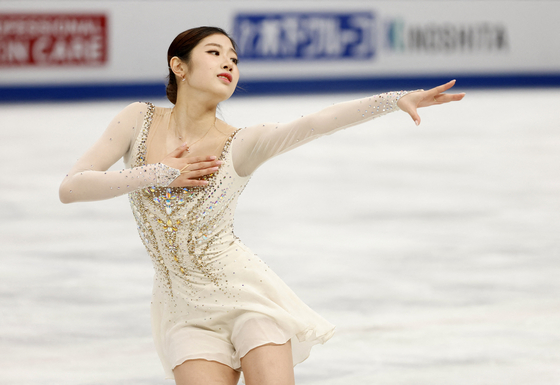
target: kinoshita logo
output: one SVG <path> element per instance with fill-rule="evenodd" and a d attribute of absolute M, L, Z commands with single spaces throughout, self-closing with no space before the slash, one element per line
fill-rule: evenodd
<path fill-rule="evenodd" d="M 486 22 L 458 23 L 406 23 L 404 19 L 398 18 L 383 22 L 383 50 L 396 53 L 453 54 L 487 52 L 505 52 L 509 50 L 509 41 L 508 30 L 503 24 Z"/>

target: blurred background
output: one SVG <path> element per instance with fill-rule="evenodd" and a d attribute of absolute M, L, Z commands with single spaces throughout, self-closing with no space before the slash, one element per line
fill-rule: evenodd
<path fill-rule="evenodd" d="M 457 79 L 456 92 L 468 92 L 463 102 L 421 110 L 422 124 L 419 128 L 401 111 L 316 141 L 266 163 L 255 174 L 239 202 L 235 233 L 282 277 L 306 303 L 338 327 L 336 336 L 295 369 L 297 384 L 508 385 L 560 385 L 560 128 L 557 111 L 560 104 L 560 1 L 264 1 L 45 1 L 0 1 L 0 364 L 0 383 L 9 385 L 52 384 L 167 384 L 152 344 L 149 309 L 153 273 L 150 260 L 139 240 L 126 196 L 107 201 L 62 205 L 58 199 L 58 185 L 75 160 L 98 138 L 114 115 L 137 99 L 165 106 L 166 49 L 177 33 L 199 25 L 218 25 L 231 33 L 239 45 L 241 83 L 233 98 L 221 104 L 219 117 L 238 128 L 267 121 L 288 121 L 336 103 L 383 91 L 432 87 L 450 79 Z"/>

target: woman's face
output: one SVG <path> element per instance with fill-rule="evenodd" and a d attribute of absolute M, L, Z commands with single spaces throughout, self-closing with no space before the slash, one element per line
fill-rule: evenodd
<path fill-rule="evenodd" d="M 229 38 L 221 34 L 214 34 L 203 39 L 199 43 L 191 52 L 190 61 L 186 64 L 187 68 L 185 80 L 189 87 L 199 91 L 216 94 L 222 100 L 228 99 L 234 92 L 239 79 L 239 73 L 237 65 L 237 55 Z"/>

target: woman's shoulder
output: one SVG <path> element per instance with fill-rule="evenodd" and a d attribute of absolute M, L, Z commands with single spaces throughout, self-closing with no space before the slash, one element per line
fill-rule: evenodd
<path fill-rule="evenodd" d="M 129 104 L 122 110 L 128 112 L 136 112 L 140 111 L 143 112 L 151 110 L 157 113 L 166 113 L 172 110 L 168 107 L 157 106 L 153 103 L 148 101 L 138 101 Z"/>
<path fill-rule="evenodd" d="M 120 113 L 126 116 L 131 117 L 136 119 L 141 118 L 143 119 L 147 117 L 151 118 L 162 117 L 169 113 L 171 110 L 171 108 L 165 107 L 161 107 L 157 106 L 150 102 L 138 101 L 139 102 L 134 102 L 126 106 Z"/>
<path fill-rule="evenodd" d="M 136 101 L 138 102 L 135 102 L 131 103 L 124 108 L 123 111 L 137 111 L 144 110 L 144 111 L 150 108 L 154 108 L 155 106 L 150 102 Z"/>
<path fill-rule="evenodd" d="M 140 102 L 135 102 L 128 105 L 121 110 L 116 117 L 117 120 L 127 119 L 136 120 L 139 118 L 143 118 L 153 107 L 150 107 L 150 103 Z"/>
<path fill-rule="evenodd" d="M 222 120 L 218 119 L 216 123 L 216 128 L 223 134 L 229 137 L 230 136 L 234 134 L 241 129 L 237 127 L 235 127 L 227 123 Z"/>
<path fill-rule="evenodd" d="M 141 102 L 136 102 L 128 105 L 121 110 L 117 114 L 113 119 L 112 123 L 114 123 L 120 126 L 127 126 L 126 122 L 127 123 L 136 123 L 139 119 L 143 120 L 149 112 L 150 108 L 148 104 Z"/>

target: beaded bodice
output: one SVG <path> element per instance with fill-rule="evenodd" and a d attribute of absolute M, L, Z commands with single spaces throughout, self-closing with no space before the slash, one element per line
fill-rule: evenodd
<path fill-rule="evenodd" d="M 140 236 L 153 262 L 157 276 L 173 296 L 174 287 L 180 285 L 182 290 L 197 291 L 207 283 L 212 283 L 219 287 L 223 286 L 219 257 L 236 239 L 233 233 L 233 219 L 237 198 L 250 178 L 238 176 L 232 166 L 230 147 L 235 132 L 226 142 L 220 158 L 224 163 L 217 172 L 204 178 L 209 182 L 206 186 L 183 188 L 161 187 L 148 187 L 130 193 L 129 198 Z M 139 167 L 145 165 L 146 142 L 154 107 L 149 104 L 145 122 L 134 149 L 132 167 Z"/>

